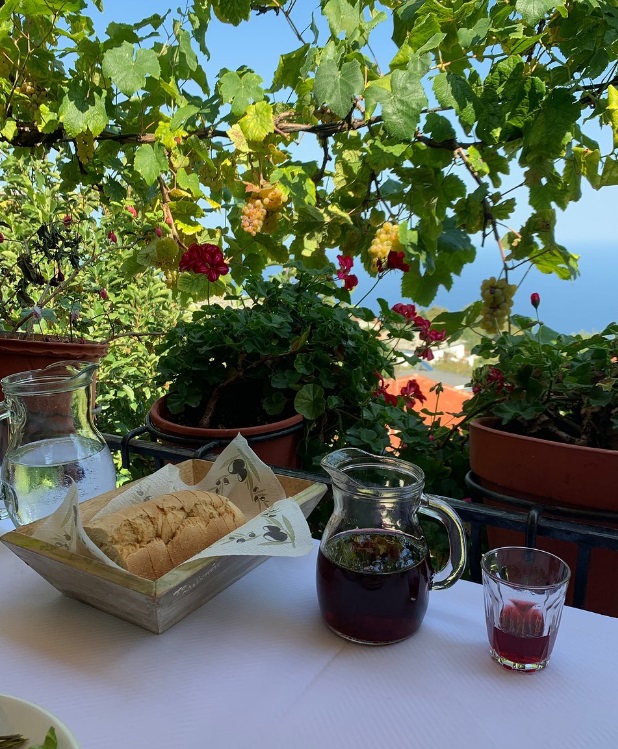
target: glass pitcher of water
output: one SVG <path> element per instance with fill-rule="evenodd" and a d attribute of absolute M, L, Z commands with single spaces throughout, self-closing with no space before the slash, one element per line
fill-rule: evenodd
<path fill-rule="evenodd" d="M 116 473 L 110 451 L 94 424 L 92 415 L 93 377 L 98 365 L 90 362 L 63 361 L 39 370 L 33 370 L 10 375 L 1 380 L 5 398 L 0 404 L 0 420 L 8 420 L 8 440 L 1 471 L 1 496 L 9 516 L 16 526 L 26 524 L 53 513 L 65 498 L 72 480 L 76 485 L 80 502 L 116 488 Z"/>

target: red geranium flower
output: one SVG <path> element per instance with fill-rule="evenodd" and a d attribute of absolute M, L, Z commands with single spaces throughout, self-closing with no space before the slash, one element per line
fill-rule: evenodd
<path fill-rule="evenodd" d="M 179 270 L 184 271 L 191 271 L 197 273 L 206 275 L 209 281 L 214 282 L 218 280 L 220 276 L 228 274 L 230 268 L 225 262 L 223 254 L 221 250 L 218 246 L 206 243 L 204 244 L 197 244 L 193 243 L 183 254 L 180 260 L 179 266 Z"/>
<path fill-rule="evenodd" d="M 396 252 L 398 251 L 390 250 L 387 256 L 386 263 L 386 269 L 396 269 L 400 270 L 404 272 L 409 272 L 410 268 L 409 264 L 404 261 L 405 253 L 402 251 Z"/>
<path fill-rule="evenodd" d="M 418 383 L 415 379 L 409 380 L 406 385 L 402 387 L 400 393 L 411 407 L 414 404 L 416 400 L 422 402 L 426 401 L 426 397 L 422 392 Z"/>
<path fill-rule="evenodd" d="M 416 316 L 416 308 L 414 304 L 404 304 L 400 302 L 395 304 L 392 308 L 392 311 L 396 312 L 404 317 L 409 320 L 413 320 Z"/>
<path fill-rule="evenodd" d="M 344 289 L 350 291 L 358 285 L 358 279 L 356 275 L 350 273 L 353 266 L 354 261 L 352 257 L 348 255 L 338 255 L 337 257 L 340 267 L 336 274 L 337 279 L 344 281 Z"/>
<path fill-rule="evenodd" d="M 388 392 L 388 387 L 385 382 L 384 378 L 378 372 L 374 372 L 379 381 L 380 385 L 374 393 L 375 397 L 383 396 L 386 403 L 390 405 L 397 406 L 397 396 L 393 394 Z"/>

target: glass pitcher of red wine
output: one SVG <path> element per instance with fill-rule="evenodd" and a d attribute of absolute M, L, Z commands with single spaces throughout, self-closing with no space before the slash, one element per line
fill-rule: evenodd
<path fill-rule="evenodd" d="M 424 474 L 420 468 L 408 462 L 391 457 L 373 455 L 358 449 L 346 448 L 327 455 L 320 463 L 332 478 L 334 510 L 325 528 L 319 548 L 316 579 L 318 600 L 324 622 L 337 634 L 351 641 L 366 644 L 390 644 L 406 639 L 418 629 L 427 610 L 429 591 L 448 588 L 460 578 L 466 563 L 466 546 L 464 529 L 458 514 L 444 501 L 424 493 Z M 440 521 L 446 528 L 449 540 L 449 560 L 442 570 L 434 572 L 427 543 L 419 519 L 420 512 Z"/>

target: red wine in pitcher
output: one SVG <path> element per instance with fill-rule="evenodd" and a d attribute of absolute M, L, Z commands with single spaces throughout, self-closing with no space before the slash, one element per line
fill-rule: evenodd
<path fill-rule="evenodd" d="M 397 642 L 408 637 L 418 629 L 426 612 L 433 571 L 425 548 L 414 539 L 396 531 L 374 530 L 354 530 L 336 535 L 327 540 L 319 552 L 317 566 L 317 592 L 322 615 L 328 626 L 341 636 L 354 641 L 370 644 L 385 644 Z"/>

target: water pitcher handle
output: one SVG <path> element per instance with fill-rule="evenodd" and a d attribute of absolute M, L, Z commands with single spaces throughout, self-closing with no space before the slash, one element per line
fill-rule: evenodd
<path fill-rule="evenodd" d="M 423 513 L 432 517 L 441 522 L 445 527 L 448 533 L 450 551 L 449 560 L 443 569 L 433 579 L 432 589 L 436 590 L 445 589 L 451 586 L 461 577 L 466 565 L 466 551 L 467 547 L 464 527 L 460 518 L 447 502 L 433 495 L 423 494 L 421 509 Z"/>
<path fill-rule="evenodd" d="M 0 424 L 0 466 L 3 460 L 5 452 L 7 448 L 9 432 L 8 431 L 8 423 L 6 424 Z M 9 419 L 10 412 L 5 402 L 6 401 L 0 401 L 0 422 L 2 422 Z M 0 499 L 0 519 L 5 517 L 2 501 Z"/>

